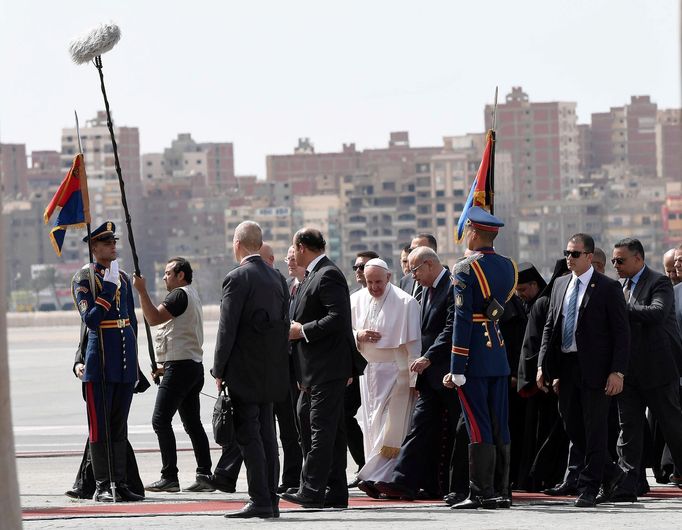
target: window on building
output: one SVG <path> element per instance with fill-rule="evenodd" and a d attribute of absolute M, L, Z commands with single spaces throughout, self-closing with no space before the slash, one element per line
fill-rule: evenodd
<path fill-rule="evenodd" d="M 438 203 L 436 206 L 436 211 L 439 212 L 444 212 L 446 211 L 446 207 L 444 203 Z"/>

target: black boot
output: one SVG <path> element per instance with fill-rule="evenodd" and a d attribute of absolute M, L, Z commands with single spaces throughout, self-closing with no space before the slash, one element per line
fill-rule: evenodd
<path fill-rule="evenodd" d="M 132 491 L 128 485 L 126 479 L 127 447 L 126 441 L 117 441 L 112 443 L 113 451 L 113 473 L 116 486 L 116 491 L 124 502 L 136 502 L 144 500 L 144 495 L 140 495 Z"/>
<path fill-rule="evenodd" d="M 93 498 L 96 502 L 113 502 L 114 498 L 112 494 L 109 478 L 109 463 L 107 455 L 107 448 L 105 442 L 90 442 L 90 448 L 91 460 L 96 486 Z M 116 498 L 117 502 L 121 500 L 117 491 Z"/>
<path fill-rule="evenodd" d="M 496 448 L 496 458 L 494 480 L 494 488 L 496 499 L 496 508 L 507 509 L 511 507 L 512 503 L 511 491 L 509 481 L 510 459 L 510 444 L 498 445 Z"/>
<path fill-rule="evenodd" d="M 496 453 L 496 447 L 491 444 L 476 443 L 478 444 L 469 444 L 468 448 L 469 452 L 469 469 L 470 489 L 468 498 L 463 501 L 452 506 L 452 509 L 475 509 L 479 508 L 494 509 L 497 507 L 493 486 L 495 469 Z"/>

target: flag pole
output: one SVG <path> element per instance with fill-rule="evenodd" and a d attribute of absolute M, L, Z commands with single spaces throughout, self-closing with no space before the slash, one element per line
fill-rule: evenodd
<path fill-rule="evenodd" d="M 494 103 L 492 113 L 492 126 L 490 132 L 492 145 L 491 147 L 490 164 L 488 170 L 489 174 L 487 179 L 487 183 L 489 187 L 489 195 L 490 213 L 494 215 L 494 179 L 495 157 L 496 131 L 496 115 L 498 96 L 498 87 L 496 86 L 495 90 Z"/>

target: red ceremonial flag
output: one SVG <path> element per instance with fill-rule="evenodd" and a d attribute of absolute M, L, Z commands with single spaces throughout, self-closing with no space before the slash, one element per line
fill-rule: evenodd
<path fill-rule="evenodd" d="M 91 222 L 90 218 L 88 188 L 83 154 L 79 153 L 75 156 L 71 167 L 54 196 L 45 210 L 44 215 L 44 223 L 48 223 L 50 218 L 59 206 L 60 210 L 53 227 L 49 235 L 54 249 L 58 256 L 61 256 L 61 250 L 67 228 L 79 228 L 84 227 Z"/>
<path fill-rule="evenodd" d="M 486 136 L 486 143 L 478 171 L 471 188 L 458 222 L 457 229 L 456 240 L 458 243 L 462 241 L 463 233 L 468 211 L 473 206 L 478 206 L 489 210 L 492 202 L 492 174 L 494 169 L 491 164 L 491 160 L 493 156 L 495 140 L 493 131 L 491 129 Z"/>

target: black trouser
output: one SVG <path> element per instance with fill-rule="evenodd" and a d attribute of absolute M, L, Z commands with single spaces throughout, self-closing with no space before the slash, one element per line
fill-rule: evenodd
<path fill-rule="evenodd" d="M 236 485 L 243 460 L 242 454 L 238 444 L 235 442 L 222 448 L 221 456 L 216 466 L 214 474 L 218 477 L 236 487 Z"/>
<path fill-rule="evenodd" d="M 359 377 L 354 377 L 352 383 L 346 387 L 344 397 L 344 413 L 347 437 L 348 450 L 360 470 L 365 464 L 363 437 L 362 431 L 355 417 L 361 404 Z"/>
<path fill-rule="evenodd" d="M 279 504 L 276 492 L 279 475 L 279 462 L 272 403 L 263 404 L 259 403 L 246 403 L 231 395 L 233 406 L 233 416 L 236 440 L 242 455 L 246 469 L 249 498 L 256 506 L 263 507 L 270 506 L 275 507 Z"/>
<path fill-rule="evenodd" d="M 335 501 L 342 501 L 348 498 L 346 471 L 346 459 L 347 451 L 344 415 L 344 394 L 347 380 L 336 380 L 309 387 L 300 393 L 298 409 L 304 458 L 301 479 L 300 492 L 321 501 L 326 497 Z"/>
<path fill-rule="evenodd" d="M 618 404 L 620 416 L 621 433 L 618 442 L 619 465 L 626 473 L 626 477 L 619 487 L 621 491 L 631 494 L 637 494 L 637 488 L 640 475 L 643 446 L 643 436 L 645 417 L 645 410 L 647 405 L 657 421 L 670 450 L 671 455 L 677 469 L 682 469 L 682 412 L 680 408 L 679 385 L 678 378 L 671 382 L 659 387 L 642 389 L 637 385 L 628 383 L 626 378 L 623 391 L 618 397 Z"/>
<path fill-rule="evenodd" d="M 578 479 L 578 489 L 582 492 L 586 492 L 596 495 L 603 480 L 610 480 L 619 472 L 608 451 L 608 420 L 611 397 L 605 395 L 604 388 L 590 388 L 582 383 L 580 366 L 576 354 L 562 354 L 559 394 L 559 408 L 566 431 L 571 441 L 584 456 L 584 466 Z"/>
<path fill-rule="evenodd" d="M 448 460 L 452 455 L 452 445 L 461 410 L 457 393 L 450 389 L 443 388 L 436 391 L 426 384 L 419 391 L 419 396 L 416 401 L 409 432 L 402 444 L 391 481 L 416 491 L 421 488 L 432 494 L 440 494 L 439 477 L 439 461 L 446 460 L 444 464 L 446 470 L 450 468 Z M 447 414 L 448 437 L 445 441 L 442 435 L 443 413 Z M 455 476 L 450 481 L 458 481 Z"/>
<path fill-rule="evenodd" d="M 175 413 L 179 412 L 184 428 L 191 440 L 197 464 L 196 473 L 210 475 L 212 466 L 208 439 L 201 422 L 199 396 L 204 384 L 204 371 L 203 364 L 188 360 L 164 362 L 164 374 L 158 390 L 152 420 L 152 426 L 158 438 L 162 461 L 161 477 L 176 481 L 178 476 L 176 442 L 172 427 L 172 420 Z"/>
<path fill-rule="evenodd" d="M 296 403 L 299 392 L 294 378 L 293 383 L 285 400 L 274 404 L 274 413 L 279 426 L 279 434 L 283 452 L 283 462 L 281 483 L 286 486 L 295 487 L 299 486 L 303 457 L 301 447 L 299 443 L 299 435 L 297 427 L 296 414 Z"/>

